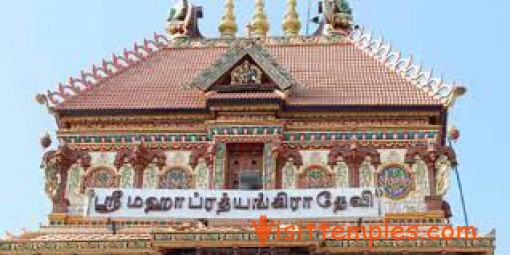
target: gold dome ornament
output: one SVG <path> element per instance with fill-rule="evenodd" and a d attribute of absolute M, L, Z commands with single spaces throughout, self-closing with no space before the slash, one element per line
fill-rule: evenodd
<path fill-rule="evenodd" d="M 262 0 L 256 0 L 256 7 L 255 14 L 249 27 L 250 35 L 251 36 L 261 38 L 267 37 L 267 34 L 269 30 L 269 24 L 267 16 L 265 13 L 264 8 L 264 1 Z"/>
<path fill-rule="evenodd" d="M 238 30 L 238 28 L 234 11 L 234 4 L 233 0 L 226 0 L 225 2 L 224 11 L 224 15 L 222 16 L 220 24 L 218 28 L 221 35 L 221 37 L 228 38 L 234 38 Z"/>
<path fill-rule="evenodd" d="M 296 0 L 288 0 L 288 7 L 286 15 L 285 15 L 283 23 L 282 28 L 284 32 L 285 36 L 296 36 L 298 35 L 301 28 L 301 23 L 299 19 L 299 16 L 296 10 L 297 4 Z"/>

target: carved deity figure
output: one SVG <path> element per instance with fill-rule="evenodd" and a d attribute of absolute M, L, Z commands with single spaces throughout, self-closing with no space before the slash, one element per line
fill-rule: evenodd
<path fill-rule="evenodd" d="M 346 188 L 349 186 L 348 175 L 348 167 L 343 158 L 339 157 L 337 160 L 337 163 L 335 167 L 335 171 L 337 176 L 337 187 L 340 188 Z"/>
<path fill-rule="evenodd" d="M 157 186 L 157 181 L 159 170 L 158 166 L 156 164 L 152 163 L 153 164 L 150 164 L 144 172 L 143 187 L 145 189 L 155 189 Z"/>
<path fill-rule="evenodd" d="M 429 178 L 428 174 L 427 167 L 424 161 L 419 158 L 418 158 L 413 168 L 414 171 L 416 175 L 416 191 L 417 195 L 424 196 L 425 196 L 429 195 L 430 191 L 429 184 Z"/>
<path fill-rule="evenodd" d="M 134 181 L 135 173 L 134 168 L 129 164 L 123 165 L 119 172 L 120 178 L 120 188 L 133 188 L 134 186 Z"/>
<path fill-rule="evenodd" d="M 436 177 L 437 182 L 436 187 L 436 194 L 440 196 L 442 196 L 446 194 L 449 188 L 450 184 L 450 172 L 452 167 L 452 163 L 450 162 L 446 156 L 442 156 L 437 160 L 436 165 L 435 164 L 437 170 Z"/>
<path fill-rule="evenodd" d="M 359 172 L 360 176 L 360 181 L 359 185 L 363 188 L 374 187 L 374 174 L 372 169 L 371 162 L 370 158 L 368 158 L 361 164 Z"/>
<path fill-rule="evenodd" d="M 195 169 L 196 188 L 199 189 L 208 189 L 209 185 L 209 168 L 205 159 L 203 157 L 199 159 L 198 164 Z"/>
<path fill-rule="evenodd" d="M 289 158 L 289 159 L 286 163 L 283 168 L 283 188 L 286 189 L 291 189 L 295 188 L 296 184 L 296 176 L 297 168 L 294 162 L 294 158 Z"/>
<path fill-rule="evenodd" d="M 66 197 L 69 199 L 70 209 L 75 211 L 76 213 L 80 213 L 83 209 L 83 205 L 85 201 L 84 197 L 81 193 L 81 189 L 83 177 L 85 170 L 79 164 L 75 164 L 69 169 L 67 183 Z"/>
<path fill-rule="evenodd" d="M 44 167 L 45 178 L 45 191 L 48 197 L 52 199 L 57 197 L 58 194 L 60 189 L 61 177 L 60 173 L 56 164 L 49 164 Z"/>

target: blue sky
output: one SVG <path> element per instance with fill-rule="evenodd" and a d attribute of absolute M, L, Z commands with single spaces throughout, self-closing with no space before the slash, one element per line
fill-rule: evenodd
<path fill-rule="evenodd" d="M 34 94 L 56 88 L 57 83 L 77 75 L 81 69 L 88 69 L 102 59 L 158 32 L 163 32 L 167 13 L 172 1 L 168 0 L 135 1 L 131 0 L 46 1 L 32 0 L 4 1 L 0 6 L 0 47 L 2 51 L 0 61 L 0 86 L 2 93 L 0 104 L 2 143 L 0 156 L 3 164 L 0 182 L 0 235 L 5 231 L 19 232 L 23 228 L 36 229 L 50 210 L 50 205 L 43 191 L 43 176 L 39 166 L 42 152 L 38 144 L 40 134 L 45 130 L 55 131 L 55 122 L 45 110 L 34 102 Z M 508 82 L 510 52 L 508 44 L 510 40 L 510 0 L 471 1 L 451 0 L 447 1 L 433 0 L 351 0 L 357 24 L 370 27 L 404 53 L 410 52 L 420 62 L 448 80 L 456 80 L 468 87 L 468 94 L 458 102 L 452 110 L 449 120 L 461 130 L 461 141 L 456 145 L 471 224 L 478 226 L 484 232 L 497 227 L 498 254 L 508 254 L 510 250 L 510 221 L 507 217 L 510 208 L 505 188 L 510 181 L 510 173 L 507 160 L 510 155 L 510 136 L 505 133 L 510 123 L 510 86 Z M 200 28 L 206 36 L 214 36 L 224 1 L 196 0 L 192 2 L 204 6 L 205 17 Z M 271 23 L 271 35 L 280 35 L 285 0 L 268 0 L 266 4 Z M 238 21 L 241 29 L 247 24 L 253 13 L 254 0 L 236 0 Z M 456 223 L 462 223 L 462 215 L 456 183 L 453 183 L 450 195 Z M 300 13 L 304 23 L 306 0 L 299 0 Z"/>

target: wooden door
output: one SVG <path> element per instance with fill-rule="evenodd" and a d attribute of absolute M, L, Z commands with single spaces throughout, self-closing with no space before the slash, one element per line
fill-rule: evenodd
<path fill-rule="evenodd" d="M 240 173 L 243 171 L 258 171 L 261 177 L 262 176 L 263 164 L 263 154 L 264 144 L 253 143 L 241 144 L 236 143 L 232 144 L 227 144 L 227 155 L 228 159 L 227 164 L 227 168 L 226 189 L 239 189 L 240 185 L 239 181 Z"/>

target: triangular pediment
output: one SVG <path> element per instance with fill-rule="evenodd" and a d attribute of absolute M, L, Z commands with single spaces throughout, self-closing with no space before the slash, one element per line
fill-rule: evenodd
<path fill-rule="evenodd" d="M 203 91 L 218 90 L 226 90 L 237 91 L 240 89 L 266 90 L 272 88 L 284 91 L 296 86 L 301 86 L 299 82 L 284 68 L 277 62 L 275 58 L 260 45 L 254 42 L 236 44 L 209 67 L 201 72 L 190 82 L 183 85 L 187 88 L 197 88 Z"/>

